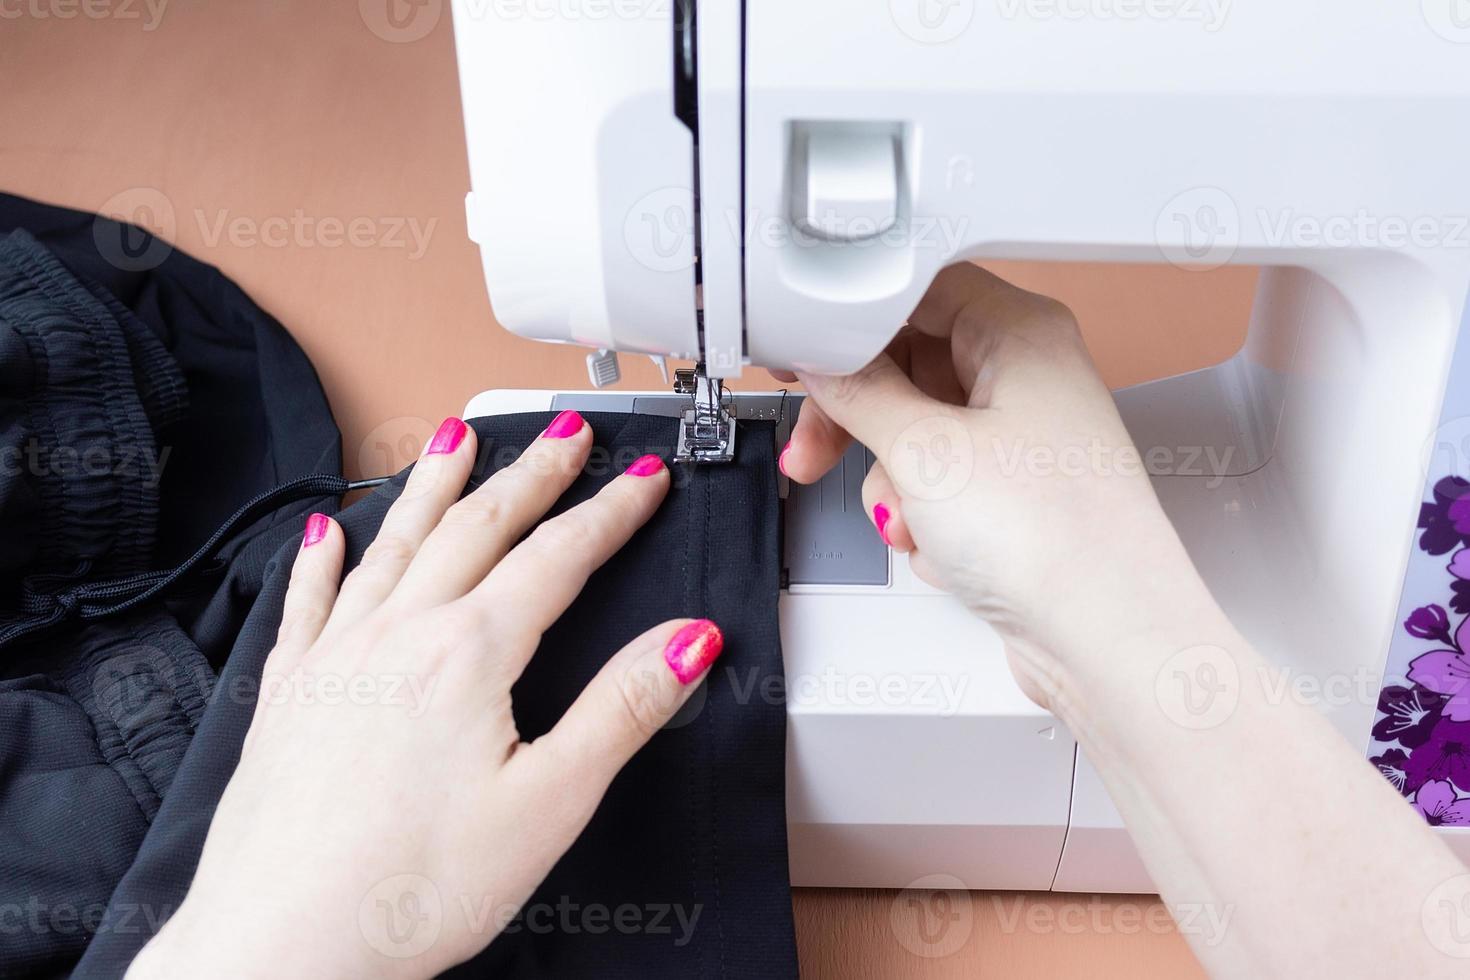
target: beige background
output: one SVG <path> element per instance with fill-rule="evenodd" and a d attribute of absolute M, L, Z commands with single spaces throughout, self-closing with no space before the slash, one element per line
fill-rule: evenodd
<path fill-rule="evenodd" d="M 398 7 L 397 28 L 386 19 L 386 0 L 241 3 L 146 0 L 29 0 L 4 7 L 0 41 L 0 189 L 76 207 L 118 213 L 157 229 L 185 249 L 220 266 L 291 330 L 318 367 L 343 432 L 346 467 L 352 476 L 391 471 L 412 457 L 440 417 L 458 412 L 471 394 L 489 387 L 586 387 L 581 352 L 517 339 L 494 325 L 474 248 L 466 239 L 461 199 L 468 186 L 449 13 L 442 0 Z M 814 977 L 1116 977 L 1198 975 L 1198 968 L 1152 898 L 974 894 L 943 897 L 872 891 L 804 890 L 795 897 L 802 971 Z M 1114 387 L 1214 363 L 1240 346 L 1254 282 L 1253 270 L 1190 273 L 1166 267 L 1002 265 L 993 268 L 1025 285 L 1058 295 L 1076 310 L 1104 375 Z M 627 385 L 656 387 L 657 375 L 644 363 L 625 358 Z M 355 221 L 357 243 L 341 242 Z"/>

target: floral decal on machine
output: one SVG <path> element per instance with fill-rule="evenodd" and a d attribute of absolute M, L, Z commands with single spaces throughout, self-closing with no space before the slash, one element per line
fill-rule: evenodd
<path fill-rule="evenodd" d="M 1370 761 L 1406 797 L 1431 825 L 1470 825 L 1470 480 L 1449 476 L 1434 484 L 1431 500 L 1421 505 L 1419 549 L 1433 556 L 1451 555 L 1446 570 L 1449 576 L 1447 606 L 1435 602 L 1414 609 L 1402 625 L 1409 636 L 1424 643 L 1427 649 L 1409 661 L 1405 684 L 1388 684 L 1380 693 Z"/>

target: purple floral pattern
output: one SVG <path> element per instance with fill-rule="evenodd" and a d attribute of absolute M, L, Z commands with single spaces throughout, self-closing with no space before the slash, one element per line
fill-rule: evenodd
<path fill-rule="evenodd" d="M 1432 556 L 1450 555 L 1446 568 L 1449 578 L 1448 610 L 1436 602 L 1413 609 L 1403 623 L 1404 632 L 1427 648 L 1410 659 L 1402 683 L 1388 682 L 1380 693 L 1369 761 L 1431 825 L 1470 825 L 1470 480 L 1450 476 L 1435 483 L 1431 500 L 1421 505 L 1419 549 Z"/>

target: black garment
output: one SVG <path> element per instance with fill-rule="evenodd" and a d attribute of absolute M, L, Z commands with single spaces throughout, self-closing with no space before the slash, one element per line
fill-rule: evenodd
<path fill-rule="evenodd" d="M 219 273 L 131 226 L 0 195 L 0 977 L 62 975 L 85 950 L 77 976 L 117 976 L 183 898 L 218 795 L 233 770 L 306 512 L 336 509 L 332 498 L 289 503 L 227 537 L 215 565 L 158 599 L 119 616 L 83 621 L 75 586 L 179 563 L 241 502 L 277 484 L 339 469 L 338 435 L 311 366 L 283 329 Z M 773 453 L 768 427 L 752 425 L 734 465 L 677 474 L 671 498 L 637 539 L 593 580 L 575 607 L 552 631 L 515 693 L 517 718 L 527 738 L 547 729 L 608 655 L 643 628 L 674 615 L 709 615 L 727 632 L 726 654 L 680 726 L 661 734 L 615 783 L 594 821 L 528 906 L 531 917 L 511 929 L 462 975 L 787 975 L 795 966 L 786 866 L 783 787 L 784 723 L 775 614 L 778 566 Z M 671 446 L 673 422 L 648 417 L 590 416 L 599 437 L 593 467 L 562 504 L 584 497 L 634 456 Z M 478 423 L 484 449 L 477 478 L 506 463 L 546 422 L 526 415 Z M 359 556 L 402 478 L 343 514 L 353 556 Z"/>
<path fill-rule="evenodd" d="M 648 525 L 590 581 L 584 593 L 550 631 L 512 695 L 522 737 L 535 738 L 553 725 L 610 654 L 655 623 L 677 616 L 709 616 L 726 631 L 725 652 L 705 687 L 669 730 L 659 733 L 616 779 L 591 824 L 533 897 L 524 915 L 479 958 L 451 972 L 455 976 L 566 977 L 772 977 L 795 975 L 794 940 L 787 875 L 784 805 L 784 705 L 778 696 L 781 668 L 776 613 L 779 569 L 774 458 L 770 424 L 756 423 L 741 434 L 739 460 L 730 466 L 675 469 L 671 495 Z M 275 635 L 295 544 L 281 548 L 217 688 L 249 693 L 215 698 L 136 861 L 115 894 L 111 911 L 76 975 L 109 976 L 119 972 L 148 937 L 108 927 L 136 910 L 176 907 L 187 889 L 215 804 L 235 765 L 254 705 L 253 690 Z M 666 418 L 587 413 L 597 438 L 590 467 L 557 506 L 558 511 L 588 497 L 644 451 L 671 451 L 675 422 Z M 551 419 L 540 414 L 475 421 L 482 448 L 471 486 L 517 456 Z M 403 476 L 337 515 L 347 535 L 349 567 L 358 561 L 402 484 Z M 487 896 L 441 895 L 447 914 L 459 914 L 462 899 L 480 910 Z"/>
<path fill-rule="evenodd" d="M 214 269 L 166 246 L 139 228 L 0 194 L 0 633 L 51 618 L 58 608 L 49 599 L 74 584 L 173 564 L 200 543 L 241 501 L 285 479 L 340 469 L 339 437 L 312 367 L 284 329 Z M 160 806 L 213 690 L 216 669 L 226 658 L 272 553 L 298 533 L 304 512 L 336 504 L 330 499 L 288 505 L 234 535 L 221 551 L 221 565 L 189 588 L 123 616 L 84 624 L 65 608 L 59 626 L 0 646 L 0 976 L 58 975 L 70 969 L 84 948 Z"/>

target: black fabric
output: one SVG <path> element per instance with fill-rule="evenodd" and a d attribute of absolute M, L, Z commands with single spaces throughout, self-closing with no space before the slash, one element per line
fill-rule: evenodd
<path fill-rule="evenodd" d="M 509 928 L 481 957 L 450 972 L 462 977 L 774 977 L 795 975 L 794 939 L 787 875 L 784 804 L 784 704 L 768 695 L 782 679 L 776 612 L 779 578 L 774 452 L 769 423 L 743 425 L 739 459 L 728 467 L 676 468 L 670 498 L 624 550 L 593 576 L 581 597 L 550 631 L 512 696 L 522 737 L 533 739 L 552 725 L 613 651 L 664 618 L 707 615 L 723 626 L 726 653 L 689 707 L 620 774 L 588 828 Z M 233 693 L 214 699 L 161 809 L 77 976 L 112 976 L 122 971 L 150 933 L 120 927 L 145 923 L 142 911 L 175 908 L 187 890 L 215 803 L 230 777 L 253 710 L 256 683 L 275 634 L 296 545 L 290 543 L 279 552 L 217 687 Z M 587 413 L 598 439 L 587 470 L 552 513 L 585 499 L 644 452 L 670 453 L 675 433 L 673 419 Z M 474 421 L 482 449 L 471 487 L 516 456 L 548 423 L 549 414 Z M 348 539 L 349 567 L 358 561 L 402 485 L 403 476 L 337 515 Z M 459 907 L 460 896 L 444 896 L 445 904 Z"/>
<path fill-rule="evenodd" d="M 230 535 L 208 575 L 125 614 L 87 624 L 45 597 L 66 594 L 86 583 L 173 565 L 188 555 L 244 500 L 299 476 L 340 471 L 339 436 L 313 368 L 283 328 L 219 273 L 133 226 L 0 194 L 0 630 L 44 620 L 45 631 L 0 644 L 0 977 L 66 974 L 81 954 L 156 815 L 215 690 L 215 677 L 260 586 L 267 562 L 311 509 L 335 510 L 335 497 L 284 505 Z"/>
<path fill-rule="evenodd" d="M 236 508 L 284 483 L 327 495 L 341 487 L 339 437 L 312 367 L 283 328 L 222 275 L 130 225 L 0 194 L 0 977 L 117 977 L 186 894 L 213 809 L 236 761 L 306 512 L 336 510 L 336 499 L 270 500 L 271 512 L 227 528 L 214 560 L 177 582 L 161 572 L 193 556 Z M 726 630 L 726 654 L 689 709 L 620 775 L 591 825 L 506 934 L 457 976 L 781 976 L 795 973 L 784 827 L 784 726 L 776 613 L 779 557 L 773 448 L 768 425 L 745 425 L 736 464 L 676 472 L 670 499 L 634 542 L 592 581 L 515 690 L 516 716 L 527 738 L 547 729 L 610 653 L 651 624 L 678 615 L 710 616 Z M 599 442 L 587 472 L 559 506 L 583 499 L 646 450 L 669 454 L 675 423 L 667 418 L 592 415 Z M 483 449 L 476 480 L 508 462 L 545 425 L 546 417 L 516 416 L 478 423 Z M 342 515 L 355 562 L 402 483 L 401 477 Z"/>

